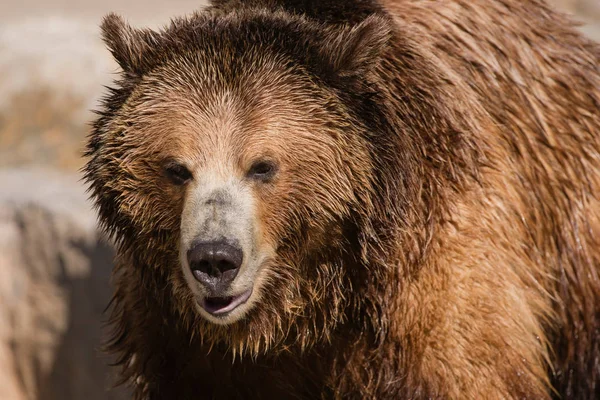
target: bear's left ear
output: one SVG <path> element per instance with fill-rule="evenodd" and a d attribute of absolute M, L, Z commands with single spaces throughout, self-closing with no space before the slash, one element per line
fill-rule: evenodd
<path fill-rule="evenodd" d="M 321 56 L 327 61 L 332 72 L 339 76 L 350 76 L 365 73 L 372 69 L 379 61 L 381 55 L 392 35 L 392 22 L 387 18 L 377 15 L 371 15 L 354 27 L 339 29 L 325 35 L 321 49 Z"/>
<path fill-rule="evenodd" d="M 102 35 L 104 40 L 116 61 L 123 70 L 134 75 L 140 76 L 152 68 L 157 61 L 157 50 L 160 40 L 160 34 L 149 29 L 139 30 L 133 28 L 124 21 L 120 16 L 111 13 L 105 17 L 101 25 Z"/>

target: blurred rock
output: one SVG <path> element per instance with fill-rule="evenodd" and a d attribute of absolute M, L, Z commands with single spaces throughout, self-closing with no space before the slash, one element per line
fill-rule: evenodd
<path fill-rule="evenodd" d="M 61 17 L 34 18 L 0 24 L 0 167 L 28 165 L 32 163 L 50 165 L 73 171 L 82 166 L 81 155 L 89 121 L 94 117 L 89 109 L 96 108 L 98 98 L 105 84 L 109 84 L 116 75 L 110 73 L 117 71 L 116 65 L 100 39 L 98 25 Z"/>
<path fill-rule="evenodd" d="M 122 391 L 110 391 L 113 371 L 107 366 L 110 360 L 99 351 L 102 341 L 104 310 L 110 298 L 109 280 L 113 251 L 96 231 L 94 214 L 88 207 L 83 187 L 76 177 L 38 169 L 18 170 L 0 170 L 0 291 L 0 399 L 79 400 L 126 399 Z"/>
<path fill-rule="evenodd" d="M 557 8 L 573 15 L 574 19 L 582 24 L 581 29 L 582 32 L 593 39 L 600 40 L 600 0 L 549 0 L 549 2 L 557 7 Z"/>

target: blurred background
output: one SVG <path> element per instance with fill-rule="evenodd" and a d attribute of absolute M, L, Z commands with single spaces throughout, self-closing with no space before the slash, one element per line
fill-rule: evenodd
<path fill-rule="evenodd" d="M 203 0 L 140 1 L 38 0 L 3 0 L 0 4 L 0 400 L 40 399 L 45 400 L 64 399 L 125 399 L 128 395 L 122 390 L 108 391 L 114 381 L 114 372 L 107 365 L 110 361 L 98 351 L 105 332 L 103 311 L 110 297 L 110 265 L 113 254 L 111 247 L 96 230 L 95 217 L 88 204 L 78 170 L 83 164 L 81 154 L 93 115 L 90 110 L 96 107 L 104 89 L 116 76 L 117 68 L 99 38 L 98 25 L 102 16 L 111 11 L 123 14 L 133 25 L 157 27 L 168 23 L 170 17 L 191 12 L 206 4 Z M 600 41 L 600 0 L 550 0 L 559 8 L 575 15 L 582 22 L 581 31 Z"/>

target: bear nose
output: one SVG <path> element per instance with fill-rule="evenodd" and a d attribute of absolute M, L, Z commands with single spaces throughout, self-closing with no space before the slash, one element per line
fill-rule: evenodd
<path fill-rule="evenodd" d="M 243 253 L 239 246 L 220 240 L 222 241 L 209 241 L 195 242 L 187 253 L 188 262 L 195 279 L 213 291 L 224 289 L 235 277 L 242 263 Z"/>

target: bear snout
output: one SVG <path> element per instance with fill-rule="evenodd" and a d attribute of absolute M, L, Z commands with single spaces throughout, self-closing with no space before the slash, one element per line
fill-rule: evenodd
<path fill-rule="evenodd" d="M 212 296 L 218 296 L 225 292 L 237 275 L 243 260 L 243 251 L 237 242 L 232 242 L 224 240 L 218 240 L 214 241 L 199 241 L 193 242 L 190 248 L 187 252 L 187 257 L 189 266 L 195 279 L 203 285 Z"/>

